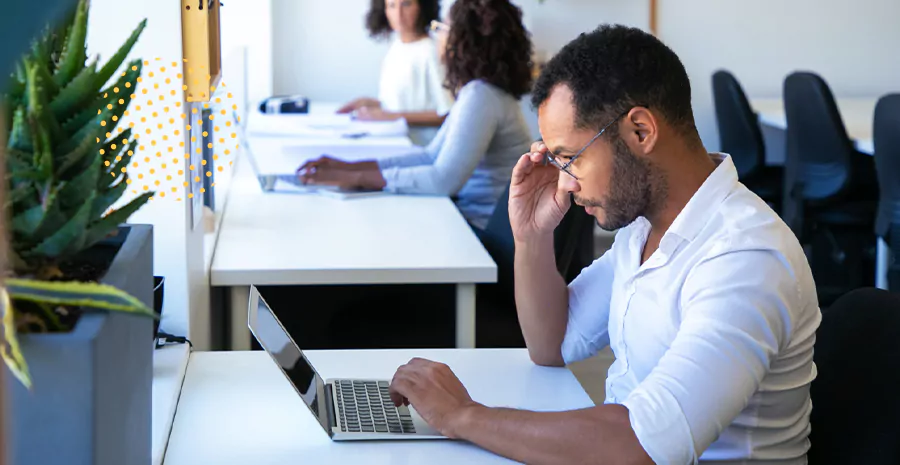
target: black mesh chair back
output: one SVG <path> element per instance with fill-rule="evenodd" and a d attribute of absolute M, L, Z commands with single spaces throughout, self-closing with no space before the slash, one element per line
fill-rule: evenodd
<path fill-rule="evenodd" d="M 739 178 L 746 178 L 765 165 L 765 147 L 757 116 L 752 109 L 746 96 L 738 80 L 729 71 L 721 70 L 713 74 L 712 81 L 714 102 L 716 117 L 720 138 L 721 151 L 730 154 L 738 172 Z"/>
<path fill-rule="evenodd" d="M 874 122 L 874 128 L 875 162 L 880 192 L 879 206 L 876 221 L 876 233 L 882 237 L 886 237 L 892 224 L 900 226 L 900 94 L 893 94 L 881 98 L 876 106 Z"/>
<path fill-rule="evenodd" d="M 874 121 L 875 162 L 879 188 L 879 199 L 875 227 L 875 233 L 886 241 L 895 256 L 900 256 L 900 94 L 891 94 L 881 98 L 876 106 Z M 888 286 L 893 291 L 900 291 L 900 260 L 894 259 L 888 270 Z"/>
<path fill-rule="evenodd" d="M 851 175 L 851 157 L 856 150 L 848 136 L 832 93 L 825 81 L 817 75 L 809 72 L 796 72 L 787 77 L 784 84 L 784 100 L 787 123 L 786 188 L 797 189 L 804 200 L 826 200 L 839 195 L 848 186 Z"/>

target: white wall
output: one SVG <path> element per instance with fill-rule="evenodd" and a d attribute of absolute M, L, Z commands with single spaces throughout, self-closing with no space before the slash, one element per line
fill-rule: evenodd
<path fill-rule="evenodd" d="M 751 96 L 779 96 L 784 76 L 794 69 L 812 69 L 822 74 L 838 96 L 873 95 L 900 90 L 900 60 L 896 59 L 895 49 L 900 42 L 900 2 L 893 0 L 858 0 L 854 2 L 839 0 L 759 0 L 751 2 L 736 2 L 716 0 L 659 1 L 658 35 L 681 56 L 692 80 L 695 112 L 701 135 L 710 150 L 718 149 L 718 140 L 711 100 L 710 77 L 717 68 L 726 67 L 736 74 Z M 343 0 L 317 1 L 273 0 L 274 74 L 274 93 L 301 93 L 318 100 L 341 101 L 360 95 L 375 95 L 380 64 L 386 46 L 368 38 L 363 27 L 363 19 L 369 0 Z M 648 0 L 546 0 L 542 5 L 535 0 L 514 0 L 523 9 L 525 25 L 532 33 L 536 48 L 551 55 L 579 33 L 590 30 L 604 22 L 622 23 L 648 29 L 649 5 Z M 452 3 L 444 0 L 442 9 L 446 11 Z"/>
<path fill-rule="evenodd" d="M 859 0 L 852 2 L 837 0 L 757 0 L 750 2 L 723 2 L 719 0 L 679 0 L 660 2 L 659 34 L 662 39 L 680 55 L 692 80 L 695 115 L 702 136 L 709 150 L 718 148 L 711 93 L 711 74 L 719 68 L 727 68 L 737 76 L 750 97 L 780 97 L 784 76 L 795 70 L 802 69 L 816 71 L 828 82 L 836 96 L 878 96 L 891 91 L 900 91 L 900 62 L 896 51 L 900 41 L 900 3 L 896 0 Z"/>
<path fill-rule="evenodd" d="M 317 100 L 344 101 L 363 95 L 376 96 L 381 61 L 387 49 L 387 43 L 369 38 L 364 26 L 364 18 L 369 6 L 369 0 L 343 0 L 317 1 L 273 0 L 274 74 L 274 93 L 300 93 Z M 620 22 L 643 27 L 646 23 L 648 7 L 621 0 L 548 0 L 542 5 L 536 0 L 520 0 L 513 2 L 523 8 L 523 22 L 533 34 L 536 49 L 545 51 L 551 55 L 578 33 L 591 30 L 604 21 Z M 445 14 L 452 5 L 452 1 L 442 0 L 442 10 Z"/>
<path fill-rule="evenodd" d="M 362 95 L 376 96 L 380 62 L 387 49 L 386 43 L 369 40 L 364 24 L 364 16 L 368 8 L 369 0 L 335 0 L 323 1 L 273 0 L 273 32 L 274 92 L 278 94 L 303 94 L 313 99 L 327 101 L 343 101 Z"/>
<path fill-rule="evenodd" d="M 225 6 L 221 10 L 221 27 L 223 70 L 223 82 L 234 81 L 235 76 L 229 76 L 228 61 L 238 49 L 245 49 L 247 64 L 246 68 L 247 100 L 251 102 L 258 101 L 273 94 L 273 19 L 278 16 L 273 16 L 271 0 L 233 0 L 224 2 Z M 245 103 L 239 105 L 246 107 Z"/>

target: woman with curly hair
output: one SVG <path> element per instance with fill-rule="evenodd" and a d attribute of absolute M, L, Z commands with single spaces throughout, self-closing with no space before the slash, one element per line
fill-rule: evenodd
<path fill-rule="evenodd" d="M 300 181 L 310 184 L 324 184 L 353 189 L 384 189 L 393 193 L 443 195 L 452 196 L 463 215 L 475 228 L 483 229 L 499 197 L 508 185 L 513 167 L 521 155 L 529 150 L 531 137 L 518 100 L 530 90 L 532 82 L 531 41 L 521 21 L 522 11 L 507 0 L 457 0 L 451 8 L 446 21 L 434 23 L 447 72 L 446 84 L 457 100 L 437 135 L 421 154 L 412 154 L 371 161 L 349 163 L 325 157 L 307 163 L 299 169 Z"/>
<path fill-rule="evenodd" d="M 354 113 L 357 118 L 363 120 L 388 120 L 404 118 L 413 126 L 437 127 L 442 123 L 452 104 L 452 96 L 443 86 L 445 75 L 443 67 L 440 62 L 435 41 L 428 33 L 431 21 L 439 19 L 440 0 L 372 0 L 370 9 L 366 17 L 366 26 L 371 37 L 378 39 L 391 39 L 391 45 L 382 63 L 378 99 L 358 98 L 339 109 L 339 113 Z"/>

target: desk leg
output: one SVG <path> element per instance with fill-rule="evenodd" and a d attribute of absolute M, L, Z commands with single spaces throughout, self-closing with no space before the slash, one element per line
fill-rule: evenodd
<path fill-rule="evenodd" d="M 475 316 L 476 294 L 476 285 L 471 283 L 461 283 L 457 285 L 456 300 L 456 348 L 475 348 L 475 328 L 476 320 Z"/>
<path fill-rule="evenodd" d="M 250 332 L 247 323 L 248 318 L 249 286 L 231 286 L 230 291 L 230 350 L 250 350 Z"/>
<path fill-rule="evenodd" d="M 878 237 L 877 241 L 876 264 L 876 273 L 875 282 L 877 288 L 888 290 L 888 285 L 887 278 L 890 255 L 890 250 L 883 238 Z"/>

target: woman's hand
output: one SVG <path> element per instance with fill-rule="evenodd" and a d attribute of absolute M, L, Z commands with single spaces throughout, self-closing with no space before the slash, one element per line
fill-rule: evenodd
<path fill-rule="evenodd" d="M 320 165 L 305 169 L 298 170 L 298 178 L 303 184 L 335 186 L 343 190 L 382 190 L 387 184 L 377 166 L 373 168 L 369 165 L 353 164 L 355 169 L 345 169 Z"/>
<path fill-rule="evenodd" d="M 302 172 L 320 168 L 345 170 L 352 171 L 356 171 L 372 169 L 378 170 L 379 167 L 376 161 L 368 161 L 348 162 L 331 157 L 328 155 L 323 155 L 316 159 L 307 161 L 297 169 L 298 176 Z"/>
<path fill-rule="evenodd" d="M 362 121 L 392 121 L 401 118 L 400 115 L 390 112 L 385 111 L 379 107 L 361 107 L 354 112 L 354 119 Z"/>
<path fill-rule="evenodd" d="M 370 107 L 375 108 L 380 108 L 381 104 L 378 100 L 370 98 L 357 98 L 338 109 L 337 113 L 341 114 L 345 114 L 357 111 L 362 108 L 366 108 Z"/>

